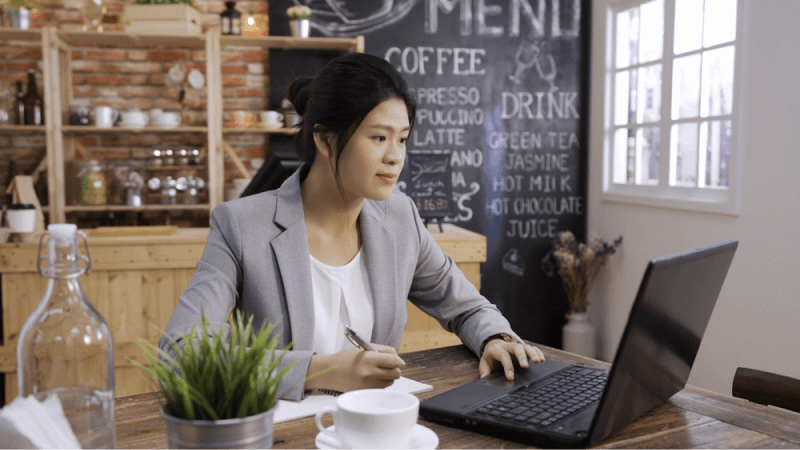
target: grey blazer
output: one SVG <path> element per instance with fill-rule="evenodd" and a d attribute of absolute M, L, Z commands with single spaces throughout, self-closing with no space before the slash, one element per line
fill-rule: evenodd
<path fill-rule="evenodd" d="M 207 314 L 215 330 L 226 329 L 227 311 L 238 308 L 254 315 L 254 323 L 276 323 L 280 336 L 279 349 L 293 343 L 284 360 L 285 364 L 298 361 L 280 387 L 283 398 L 300 399 L 304 397 L 303 380 L 306 375 L 312 353 L 314 313 L 309 252 L 301 195 L 300 183 L 307 170 L 307 164 L 285 181 L 279 189 L 220 204 L 212 212 L 208 239 L 196 271 L 170 319 L 165 334 L 159 341 L 160 349 L 170 352 L 170 340 L 180 341 L 179 333 L 188 335 L 194 325 L 200 329 L 202 313 Z M 373 294 L 374 326 L 370 341 L 398 348 L 407 319 L 406 299 L 439 321 L 445 329 L 454 333 L 478 356 L 486 339 L 497 333 L 513 333 L 508 322 L 494 305 L 484 298 L 465 277 L 451 258 L 442 251 L 424 225 L 411 199 L 401 194 L 396 194 L 384 201 L 365 200 L 359 219 L 362 235 L 362 255 L 365 259 L 370 287 Z"/>

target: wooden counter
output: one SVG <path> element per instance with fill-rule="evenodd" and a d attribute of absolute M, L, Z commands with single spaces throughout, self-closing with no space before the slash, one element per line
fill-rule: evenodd
<path fill-rule="evenodd" d="M 180 228 L 171 236 L 88 237 L 93 266 L 90 274 L 81 278 L 81 283 L 89 299 L 105 317 L 111 327 L 115 344 L 115 374 L 116 396 L 120 397 L 154 391 L 149 381 L 128 361 L 128 357 L 146 363 L 144 355 L 135 342 L 140 337 L 156 345 L 178 301 L 179 296 L 189 283 L 203 251 L 209 228 Z M 18 334 L 27 318 L 39 303 L 48 283 L 36 270 L 38 239 L 28 243 L 0 244 L 0 291 L 2 306 L 0 313 L 0 377 L 4 377 L 6 403 L 14 398 L 17 392 L 16 367 L 16 348 Z M 435 225 L 429 228 L 437 242 L 454 260 L 472 283 L 480 288 L 480 263 L 486 260 L 486 244 L 483 236 L 446 223 L 441 233 Z M 460 343 L 456 337 L 440 328 L 438 323 L 409 303 L 409 318 L 401 345 L 402 352 L 439 347 Z"/>

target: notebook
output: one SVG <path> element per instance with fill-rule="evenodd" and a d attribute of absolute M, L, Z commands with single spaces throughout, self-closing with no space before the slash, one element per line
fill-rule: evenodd
<path fill-rule="evenodd" d="M 685 386 L 715 304 L 739 242 L 731 242 L 650 261 L 645 271 L 610 371 L 591 369 L 553 360 L 531 365 L 528 369 L 517 368 L 514 381 L 507 381 L 501 371 L 423 401 L 420 406 L 420 416 L 430 421 L 543 447 L 587 447 L 595 444 L 613 432 L 665 401 Z"/>

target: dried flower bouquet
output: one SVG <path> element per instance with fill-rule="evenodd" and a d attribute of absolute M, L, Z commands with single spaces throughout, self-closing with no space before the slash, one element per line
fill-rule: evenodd
<path fill-rule="evenodd" d="M 556 237 L 552 251 L 545 258 L 543 262 L 543 268 L 546 274 L 553 277 L 556 266 L 567 295 L 570 308 L 572 312 L 585 312 L 588 305 L 588 293 L 592 285 L 597 278 L 602 267 L 610 255 L 615 253 L 622 240 L 621 236 L 610 244 L 602 239 L 594 232 L 590 232 L 588 244 L 578 242 L 570 231 L 563 231 Z M 550 260 L 554 260 L 554 264 Z"/>

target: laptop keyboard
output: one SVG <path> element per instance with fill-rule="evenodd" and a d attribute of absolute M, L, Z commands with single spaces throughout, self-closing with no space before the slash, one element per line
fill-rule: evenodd
<path fill-rule="evenodd" d="M 544 386 L 533 389 L 529 387 L 520 389 L 480 407 L 474 412 L 479 415 L 488 416 L 495 420 L 537 425 L 545 427 L 580 411 L 599 400 L 605 387 L 608 371 L 581 368 L 576 366 L 570 368 L 551 377 L 554 381 Z"/>

